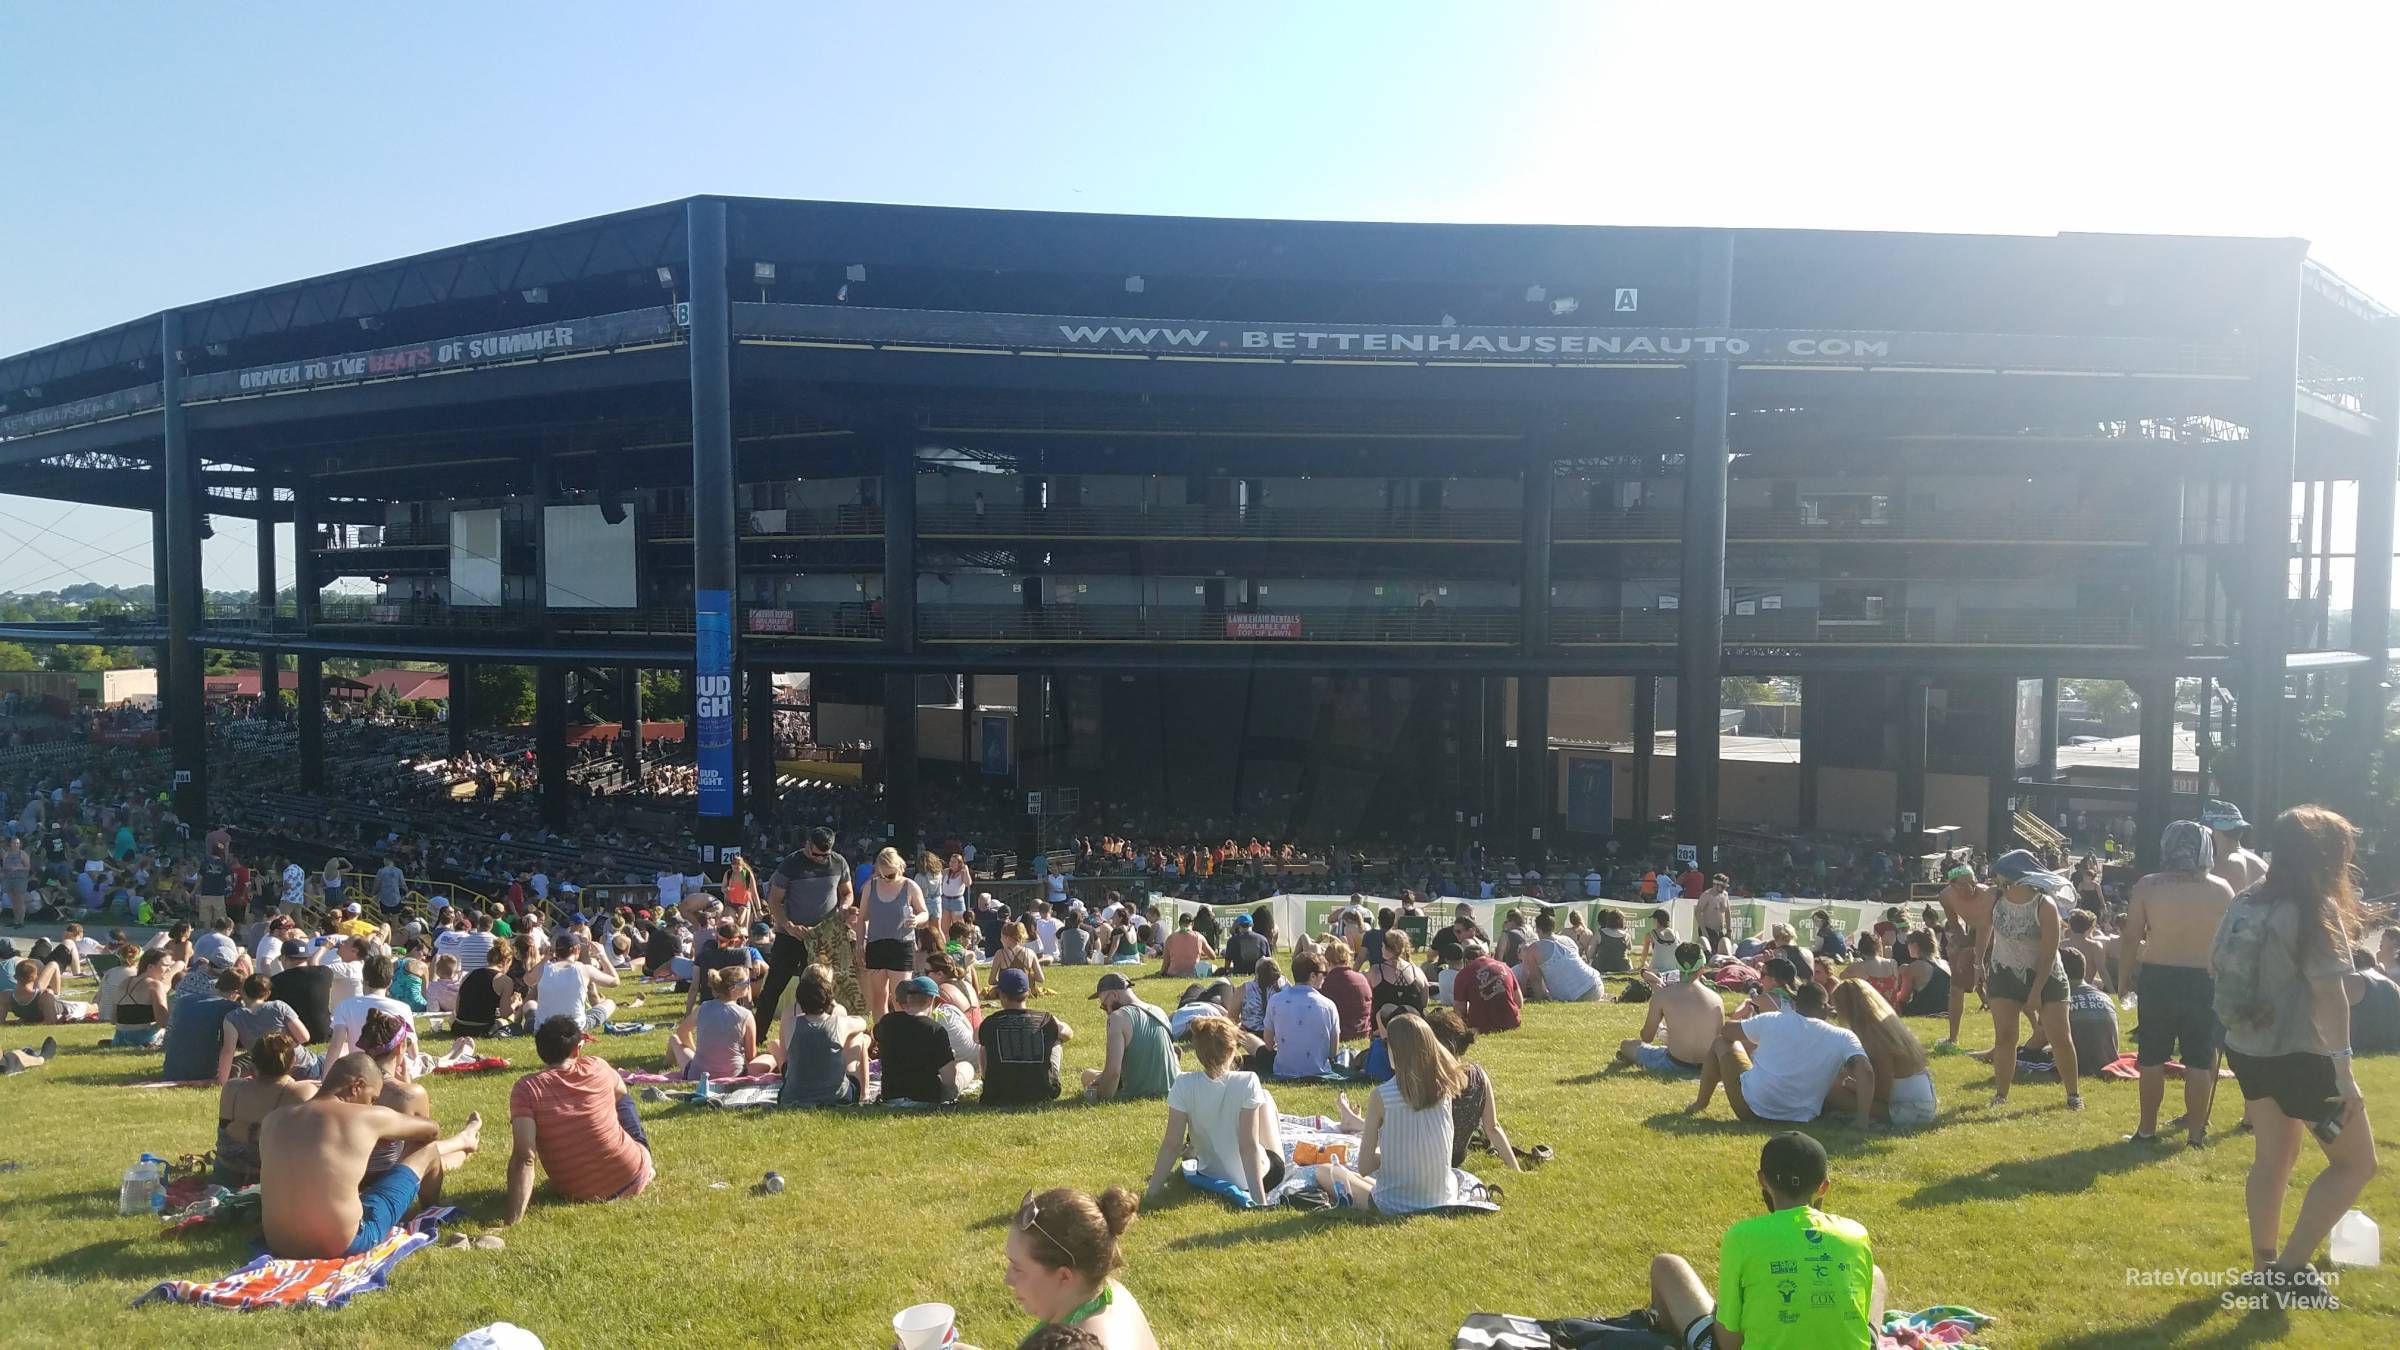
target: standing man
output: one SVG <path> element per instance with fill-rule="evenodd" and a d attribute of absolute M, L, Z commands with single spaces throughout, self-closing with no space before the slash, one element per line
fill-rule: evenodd
<path fill-rule="evenodd" d="M 212 849 L 200 865 L 194 910 L 196 926 L 212 929 L 217 920 L 228 916 L 227 900 L 231 889 L 231 869 L 229 861 L 221 849 Z"/>
<path fill-rule="evenodd" d="M 1957 1047 L 1965 1000 L 1969 992 L 1982 993 L 1983 981 L 1980 954 L 1983 930 L 1989 926 L 1995 894 L 1978 883 L 1972 869 L 1962 864 L 1951 867 L 1946 875 L 1946 886 L 1937 899 L 1947 920 L 1957 930 L 1950 932 L 1947 956 L 1952 973 L 1948 1012 L 1950 1033 L 1933 1048 Z"/>
<path fill-rule="evenodd" d="M 2214 1008 L 2213 940 L 2236 892 L 2221 871 L 2213 846 L 2218 834 L 2198 821 L 2169 822 L 2161 837 L 2162 870 L 2139 879 L 2133 888 L 2120 944 L 2124 989 L 2134 991 L 2140 1016 L 2135 1035 L 2139 1075 L 2139 1123 L 2129 1142 L 2156 1141 L 2157 1120 L 2165 1089 L 2165 1063 L 2179 1051 L 2184 1070 L 2185 1113 L 2181 1121 L 2193 1146 L 2205 1143 L 2215 1087 L 2219 1029 Z"/>
<path fill-rule="evenodd" d="M 27 920 L 32 864 L 31 858 L 12 831 L 0 843 L 0 891 L 4 891 L 11 910 L 14 926 L 22 927 Z"/>
<path fill-rule="evenodd" d="M 1730 923 L 1729 878 L 1720 872 L 1712 877 L 1705 889 L 1700 891 L 1695 902 L 1695 937 L 1711 956 L 1728 955 Z"/>
<path fill-rule="evenodd" d="M 376 875 L 377 900 L 384 920 L 396 929 L 400 922 L 404 899 L 405 875 L 393 856 L 386 854 Z"/>
<path fill-rule="evenodd" d="M 834 832 L 818 826 L 801 849 L 785 857 L 770 878 L 764 903 L 777 933 L 769 953 L 767 975 L 759 996 L 757 1015 L 761 1025 L 772 1025 L 783 988 L 812 957 L 833 970 L 837 995 L 845 1007 L 864 1007 L 854 962 L 853 926 L 854 890 L 850 867 L 833 849 Z"/>
<path fill-rule="evenodd" d="M 288 860 L 281 873 L 282 888 L 279 905 L 282 912 L 295 917 L 306 908 L 306 885 L 308 877 L 306 869 L 296 860 Z"/>
<path fill-rule="evenodd" d="M 2211 871 L 2229 885 L 2237 897 L 2265 878 L 2268 868 L 2265 860 L 2242 845 L 2241 834 L 2251 828 L 2237 805 L 2212 799 L 2203 808 L 2199 822 L 2208 829 L 2215 860 Z"/>

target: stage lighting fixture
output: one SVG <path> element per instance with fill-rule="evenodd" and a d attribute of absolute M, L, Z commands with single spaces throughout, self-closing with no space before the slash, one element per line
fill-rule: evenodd
<path fill-rule="evenodd" d="M 770 261 L 755 261 L 752 268 L 753 280 L 758 285 L 771 285 L 777 281 L 777 265 Z"/>
<path fill-rule="evenodd" d="M 1527 287 L 1523 298 L 1530 303 L 1538 303 L 1544 301 L 1547 297 L 1546 288 L 1538 284 Z"/>
<path fill-rule="evenodd" d="M 656 269 L 656 275 L 661 288 L 672 289 L 675 283 L 674 273 L 671 267 L 661 266 Z"/>
<path fill-rule="evenodd" d="M 368 315 L 370 316 L 360 316 L 357 321 L 359 328 L 364 331 L 376 331 L 384 327 L 384 322 L 380 317 Z"/>
<path fill-rule="evenodd" d="M 860 263 L 848 264 L 845 272 L 846 280 L 852 282 L 863 282 L 867 275 L 865 265 Z"/>
<path fill-rule="evenodd" d="M 1572 314 L 1579 309 L 1579 301 L 1572 297 L 1562 297 L 1550 302 L 1550 311 L 1555 316 L 1563 316 Z"/>
<path fill-rule="evenodd" d="M 523 301 L 528 304 L 546 304 L 550 298 L 547 288 L 538 286 L 522 290 L 520 294 Z"/>
<path fill-rule="evenodd" d="M 1124 280 L 1124 290 L 1131 294 L 1139 294 L 1144 293 L 1146 286 L 1145 278 L 1138 275 L 1129 275 Z"/>

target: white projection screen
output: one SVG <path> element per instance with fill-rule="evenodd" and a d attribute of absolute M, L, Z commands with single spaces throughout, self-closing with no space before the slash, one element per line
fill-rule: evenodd
<path fill-rule="evenodd" d="M 636 607 L 635 528 L 630 512 L 622 523 L 610 525 L 603 519 L 599 505 L 566 505 L 545 507 L 544 538 L 548 606 L 554 608 L 599 608 L 628 609 Z"/>
<path fill-rule="evenodd" d="M 449 591 L 452 606 L 499 606 L 503 600 L 501 533 L 501 512 L 497 509 L 453 511 L 451 521 Z"/>

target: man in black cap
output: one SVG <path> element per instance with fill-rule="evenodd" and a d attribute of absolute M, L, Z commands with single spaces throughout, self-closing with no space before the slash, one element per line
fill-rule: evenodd
<path fill-rule="evenodd" d="M 1662 1331 L 1691 1350 L 1872 1350 L 1883 1311 L 1885 1284 L 1863 1226 L 1818 1208 L 1828 1189 L 1826 1151 L 1813 1137 L 1796 1131 L 1775 1134 L 1764 1143 L 1756 1176 L 1766 1213 L 1734 1223 L 1721 1240 L 1717 1294 L 1714 1301 L 1690 1263 L 1675 1254 L 1661 1254 L 1652 1263 L 1650 1311 Z"/>

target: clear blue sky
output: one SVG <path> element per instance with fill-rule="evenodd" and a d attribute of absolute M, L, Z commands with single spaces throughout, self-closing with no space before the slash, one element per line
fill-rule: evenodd
<path fill-rule="evenodd" d="M 2048 232 L 2064 229 L 2307 236 L 2321 259 L 2385 300 L 2400 304 L 2400 232 L 2393 229 L 2394 118 L 2384 80 L 2400 19 L 2380 5 L 1638 6 L 1493 0 L 1161 4 L 515 3 L 308 6 L 0 1 L 0 124 L 11 132 L 0 246 L 8 271 L 0 353 L 11 353 L 176 304 L 695 192 L 1184 214 Z M 149 579 L 147 519 L 131 513 L 0 498 L 0 590 Z M 207 551 L 207 585 L 249 585 L 248 526 L 227 521 Z"/>

